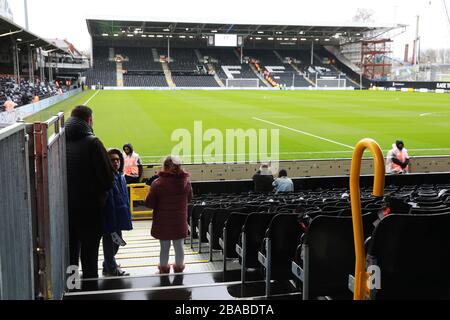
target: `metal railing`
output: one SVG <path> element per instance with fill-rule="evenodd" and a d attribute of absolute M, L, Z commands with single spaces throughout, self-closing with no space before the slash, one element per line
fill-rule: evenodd
<path fill-rule="evenodd" d="M 30 176 L 28 148 L 28 137 L 25 123 L 18 123 L 0 130 L 0 258 L 0 300 L 11 300 L 34 299 L 33 240 L 32 229 L 32 205 L 30 199 Z"/>
<path fill-rule="evenodd" d="M 65 135 L 64 124 L 64 114 L 62 112 L 45 122 L 35 122 L 34 127 L 35 156 L 36 162 L 37 230 L 38 239 L 36 251 L 38 255 L 39 277 L 39 297 L 46 299 L 62 299 L 64 292 L 66 276 L 65 272 L 69 264 L 68 217 L 66 170 Z"/>
<path fill-rule="evenodd" d="M 356 146 L 353 155 L 351 167 L 350 184 L 350 191 L 354 238 L 355 250 L 355 272 L 354 295 L 354 300 L 358 300 L 367 299 L 369 295 L 369 289 L 367 285 L 368 275 L 366 271 L 366 257 L 364 245 L 364 234 L 361 211 L 360 184 L 359 182 L 361 169 L 361 160 L 365 149 L 369 149 L 374 158 L 374 168 L 375 172 L 373 188 L 373 195 L 376 197 L 382 197 L 384 193 L 385 173 L 385 165 L 383 155 L 380 147 L 377 142 L 371 139 L 362 139 Z"/>

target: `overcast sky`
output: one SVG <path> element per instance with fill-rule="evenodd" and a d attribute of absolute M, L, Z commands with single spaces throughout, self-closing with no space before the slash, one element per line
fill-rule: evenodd
<path fill-rule="evenodd" d="M 204 21 L 214 20 L 247 21 L 258 21 L 262 22 L 281 21 L 298 22 L 298 24 L 328 22 L 342 23 L 351 22 L 358 8 L 372 9 L 375 13 L 374 19 L 376 24 L 391 23 L 398 23 L 410 25 L 406 32 L 394 38 L 395 44 L 395 56 L 402 57 L 404 45 L 408 42 L 412 48 L 412 42 L 415 36 L 416 22 L 416 16 L 420 15 L 421 48 L 450 48 L 450 25 L 444 7 L 444 1 L 446 1 L 450 10 L 450 0 L 351 0 L 338 1 L 332 0 L 286 0 L 282 1 L 264 0 L 253 1 L 239 0 L 218 1 L 204 0 L 171 0 L 167 1 L 143 0 L 79 0 L 73 1 L 45 0 L 28 0 L 30 30 L 40 36 L 47 38 L 69 39 L 79 50 L 88 50 L 90 46 L 90 40 L 85 21 L 87 17 L 100 17 L 107 18 L 122 17 L 168 17 L 172 20 L 197 19 Z M 20 25 L 25 25 L 23 0 L 9 0 L 14 16 L 14 21 Z"/>

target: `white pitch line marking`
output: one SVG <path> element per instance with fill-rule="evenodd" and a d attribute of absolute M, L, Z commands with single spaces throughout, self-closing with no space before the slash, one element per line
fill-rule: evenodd
<path fill-rule="evenodd" d="M 319 154 L 347 154 L 352 152 L 352 150 L 342 150 L 338 151 L 316 151 L 294 152 L 281 152 L 275 154 L 282 155 L 296 155 Z M 409 149 L 407 150 L 411 152 L 418 151 L 450 151 L 450 148 L 423 148 L 421 149 Z M 216 156 L 241 156 L 260 155 L 257 153 L 247 153 L 243 154 L 219 154 Z M 144 159 L 147 158 L 157 158 L 161 159 L 168 155 L 157 155 L 155 156 L 142 156 L 140 157 Z M 186 155 L 186 157 L 192 157 L 201 156 L 203 155 Z M 385 152 L 387 152 L 390 150 L 388 149 L 386 149 L 381 151 Z"/>
<path fill-rule="evenodd" d="M 269 121 L 265 120 L 255 117 L 252 118 L 252 119 L 267 123 L 272 125 L 276 126 L 292 131 L 303 134 L 309 136 L 325 141 L 345 147 L 353 150 L 355 148 L 354 147 L 329 139 L 315 135 L 311 133 L 292 128 L 282 125 Z"/>
<path fill-rule="evenodd" d="M 97 90 L 97 92 L 90 97 L 84 104 L 85 105 L 87 105 L 100 91 L 101 90 Z"/>

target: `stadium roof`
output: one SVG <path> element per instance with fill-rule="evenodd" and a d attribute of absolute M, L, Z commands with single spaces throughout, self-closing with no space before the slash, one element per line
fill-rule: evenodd
<path fill-rule="evenodd" d="M 267 21 L 263 23 L 256 21 L 236 21 L 232 23 L 223 21 L 207 21 L 201 22 L 187 19 L 183 21 L 175 21 L 169 18 L 122 18 L 118 17 L 113 19 L 95 18 L 87 18 L 88 30 L 92 37 L 118 37 L 129 34 L 140 35 L 148 35 L 152 34 L 194 36 L 195 37 L 207 35 L 211 35 L 215 33 L 225 33 L 236 34 L 245 36 L 266 37 L 275 37 L 280 36 L 310 38 L 332 38 L 336 39 L 341 36 L 348 38 L 354 37 L 359 39 L 365 32 L 378 31 L 383 32 L 400 28 L 405 27 L 405 25 L 379 25 L 360 23 L 319 23 L 311 24 L 299 22 L 285 21 Z"/>
<path fill-rule="evenodd" d="M 37 48 L 41 48 L 45 51 L 58 51 L 68 53 L 68 52 L 44 39 L 34 34 L 10 20 L 4 17 L 0 17 L 0 40 L 6 37 L 9 37 L 15 40 L 19 45 L 23 45 L 28 44 Z"/>

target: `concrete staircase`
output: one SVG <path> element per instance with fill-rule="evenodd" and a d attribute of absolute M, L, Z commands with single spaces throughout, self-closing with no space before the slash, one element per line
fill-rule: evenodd
<path fill-rule="evenodd" d="M 160 62 L 160 57 L 158 53 L 157 49 L 153 48 L 152 51 L 153 61 L 156 62 Z"/>
<path fill-rule="evenodd" d="M 255 64 L 250 63 L 248 64 L 252 70 L 258 78 L 259 79 L 268 87 L 272 87 L 268 81 L 261 75 L 260 75 L 258 71 L 254 65 Z"/>
<path fill-rule="evenodd" d="M 176 85 L 173 81 L 170 69 L 169 68 L 167 62 L 163 61 L 165 62 L 161 62 L 162 66 L 165 76 L 167 82 L 170 88 L 171 87 L 176 87 Z"/>
<path fill-rule="evenodd" d="M 204 62 L 204 58 L 198 49 L 195 49 L 194 51 L 196 55 L 199 62 L 199 63 L 203 64 Z"/>
<path fill-rule="evenodd" d="M 299 75 L 303 75 L 304 79 L 310 84 L 313 86 L 317 85 L 316 84 L 308 78 L 304 76 L 304 73 L 298 68 L 296 64 L 292 63 L 290 64 L 291 66 Z"/>
<path fill-rule="evenodd" d="M 207 66 L 208 70 L 209 73 L 214 75 L 214 78 L 216 82 L 217 82 L 220 87 L 225 87 L 225 86 L 222 80 L 218 76 L 214 66 L 210 63 L 209 63 L 205 66 Z"/>
<path fill-rule="evenodd" d="M 123 69 L 122 62 L 116 62 L 116 81 L 117 87 L 122 87 L 124 86 L 123 75 Z"/>
<path fill-rule="evenodd" d="M 283 57 L 275 50 L 273 50 L 273 52 L 277 57 L 280 61 L 280 62 L 284 64 L 287 62 L 285 62 Z"/>

